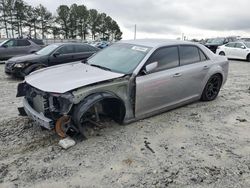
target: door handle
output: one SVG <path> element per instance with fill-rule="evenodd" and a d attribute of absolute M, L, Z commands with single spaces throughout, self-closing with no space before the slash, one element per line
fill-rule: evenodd
<path fill-rule="evenodd" d="M 175 77 L 179 77 L 183 75 L 180 73 L 176 73 L 172 76 Z"/>
<path fill-rule="evenodd" d="M 204 70 L 209 69 L 209 66 L 204 66 L 203 68 Z"/>

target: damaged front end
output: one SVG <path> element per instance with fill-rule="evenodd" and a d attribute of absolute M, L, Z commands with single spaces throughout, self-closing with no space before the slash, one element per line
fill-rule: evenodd
<path fill-rule="evenodd" d="M 77 130 L 71 122 L 71 116 L 69 115 L 73 105 L 73 95 L 69 92 L 61 94 L 57 93 L 50 93 L 39 90 L 33 87 L 25 82 L 18 84 L 17 97 L 24 97 L 23 102 L 23 107 L 19 109 L 20 114 L 23 114 L 24 112 L 39 125 L 43 128 L 50 130 L 55 129 L 59 136 L 64 137 L 67 135 L 65 134 L 71 135 L 77 132 Z"/>

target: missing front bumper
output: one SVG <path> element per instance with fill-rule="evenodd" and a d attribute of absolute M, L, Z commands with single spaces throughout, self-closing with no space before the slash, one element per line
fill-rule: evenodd
<path fill-rule="evenodd" d="M 27 100 L 24 97 L 23 101 L 24 109 L 27 115 L 32 119 L 40 126 L 45 128 L 49 130 L 52 130 L 54 127 L 54 122 L 53 120 L 46 117 L 41 113 L 36 112 L 29 104 Z"/>

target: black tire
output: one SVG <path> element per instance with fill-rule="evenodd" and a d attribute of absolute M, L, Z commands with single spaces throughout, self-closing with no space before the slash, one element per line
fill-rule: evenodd
<path fill-rule="evenodd" d="M 248 62 L 250 62 L 250 54 L 248 54 L 247 59 Z"/>
<path fill-rule="evenodd" d="M 225 56 L 225 54 L 222 50 L 219 54 L 219 55 L 224 56 Z"/>
<path fill-rule="evenodd" d="M 212 76 L 211 76 L 206 85 L 203 91 L 201 98 L 202 101 L 210 101 L 214 100 L 218 96 L 222 83 L 222 76 L 220 74 L 216 74 Z"/>

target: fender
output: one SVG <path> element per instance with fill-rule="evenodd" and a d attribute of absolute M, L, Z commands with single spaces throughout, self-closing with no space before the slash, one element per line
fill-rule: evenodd
<path fill-rule="evenodd" d="M 23 73 L 25 76 L 29 74 L 33 71 L 34 71 L 34 69 L 40 66 L 44 68 L 46 67 L 46 65 L 39 63 L 35 63 L 33 64 L 32 62 L 32 64 L 25 68 L 24 67 Z"/>

